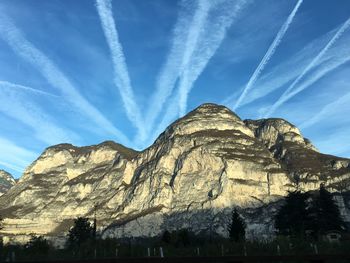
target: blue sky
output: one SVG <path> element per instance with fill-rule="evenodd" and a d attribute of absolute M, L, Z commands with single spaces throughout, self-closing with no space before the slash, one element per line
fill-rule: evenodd
<path fill-rule="evenodd" d="M 346 0 L 298 0 L 178 0 L 74 0 L 1 0 L 0 8 L 0 169 L 8 170 L 18 177 L 25 168 L 49 145 L 66 142 L 81 146 L 95 144 L 107 140 L 113 140 L 136 149 L 145 149 L 173 121 L 204 102 L 212 102 L 226 105 L 239 114 L 242 119 L 251 118 L 282 117 L 300 127 L 304 136 L 310 139 L 324 153 L 350 157 L 350 117 L 350 2 Z"/>

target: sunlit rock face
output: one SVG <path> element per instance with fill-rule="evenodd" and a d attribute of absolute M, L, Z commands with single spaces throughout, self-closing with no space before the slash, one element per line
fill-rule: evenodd
<path fill-rule="evenodd" d="M 349 160 L 321 154 L 302 136 L 297 128 L 282 119 L 252 120 L 243 121 L 235 114 L 225 107 L 213 104 L 204 104 L 171 125 L 161 134 L 152 146 L 141 152 L 134 151 L 113 142 L 109 142 L 87 147 L 77 147 L 67 144 L 56 145 L 49 148 L 31 165 L 27 168 L 18 184 L 0 198 L 0 213 L 4 218 L 4 228 L 1 232 L 9 238 L 21 237 L 34 233 L 57 237 L 64 235 L 71 225 L 74 218 L 79 216 L 92 217 L 96 214 L 99 229 L 102 236 L 142 236 L 157 235 L 166 229 L 170 230 L 187 227 L 197 232 L 216 232 L 225 236 L 228 216 L 233 207 L 240 207 L 249 226 L 248 233 L 254 235 L 263 232 L 272 233 L 271 222 L 276 203 L 291 190 L 298 188 L 306 190 L 318 189 L 320 183 L 325 183 L 333 190 L 345 189 L 349 187 Z"/>
<path fill-rule="evenodd" d="M 12 175 L 9 173 L 3 170 L 0 170 L 0 196 L 7 192 L 10 188 L 16 184 L 16 182 Z"/>
<path fill-rule="evenodd" d="M 288 122 L 282 119 L 265 119 L 261 120 L 246 120 L 245 122 L 248 127 L 254 131 L 256 138 L 258 138 L 281 164 L 283 164 L 284 170 L 290 175 L 292 179 L 302 190 L 306 191 L 318 189 L 321 183 L 326 185 L 329 190 L 342 192 L 348 188 L 350 176 L 350 160 L 320 153 L 317 150 L 308 139 L 303 138 L 299 130 L 294 126 Z"/>

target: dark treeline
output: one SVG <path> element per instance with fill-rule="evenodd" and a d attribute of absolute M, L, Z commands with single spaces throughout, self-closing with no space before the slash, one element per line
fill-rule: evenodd
<path fill-rule="evenodd" d="M 346 225 L 340 215 L 339 210 L 330 193 L 322 185 L 319 191 L 311 194 L 298 191 L 290 192 L 274 215 L 274 221 L 276 232 L 274 237 L 268 240 L 261 239 L 251 240 L 246 240 L 246 224 L 238 209 L 233 209 L 227 228 L 227 238 L 211 234 L 210 235 L 194 233 L 190 229 L 164 230 L 160 236 L 147 238 L 113 238 L 101 239 L 96 230 L 96 221 L 92 222 L 86 218 L 76 218 L 67 236 L 64 248 L 60 249 L 53 247 L 51 243 L 42 236 L 32 236 L 26 245 L 0 244 L 0 261 L 47 259 L 79 259 L 94 258 L 123 257 L 164 256 L 199 256 L 242 255 L 260 255 L 334 253 L 347 253 L 350 246 Z M 327 235 L 335 235 L 340 238 L 335 242 L 331 242 L 327 239 Z"/>
<path fill-rule="evenodd" d="M 331 193 L 327 191 L 323 185 L 321 185 L 319 191 L 313 194 L 297 191 L 291 192 L 286 196 L 284 204 L 280 207 L 275 217 L 275 226 L 278 235 L 298 237 L 301 238 L 311 238 L 315 240 L 318 240 L 331 232 L 341 234 L 347 232 L 347 227 L 340 214 L 339 209 L 334 200 Z"/>

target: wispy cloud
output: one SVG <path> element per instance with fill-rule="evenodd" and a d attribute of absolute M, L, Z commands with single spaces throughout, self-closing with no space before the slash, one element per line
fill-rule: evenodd
<path fill-rule="evenodd" d="M 302 129 L 304 129 L 313 125 L 318 122 L 323 120 L 327 117 L 344 108 L 344 105 L 348 105 L 350 102 L 350 92 L 342 96 L 338 99 L 322 107 L 322 109 L 316 114 L 312 117 L 298 126 Z"/>
<path fill-rule="evenodd" d="M 122 143 L 129 144 L 128 138 L 108 120 L 104 117 L 102 113 L 98 110 L 83 97 L 60 69 L 42 52 L 25 38 L 22 33 L 4 13 L 0 13 L 0 37 L 7 42 L 17 55 L 31 64 L 43 75 L 50 84 L 52 86 L 59 90 L 63 94 L 65 99 L 81 113 L 87 116 L 97 125 L 107 132 L 117 137 Z"/>
<path fill-rule="evenodd" d="M 331 133 L 327 133 L 314 140 L 317 147 L 322 152 L 323 152 L 339 156 L 345 156 L 349 157 L 350 151 L 350 147 L 348 143 L 344 143 L 344 142 L 348 142 L 349 140 L 350 129 L 349 129 L 345 127 L 341 127 L 343 128 L 332 130 L 332 132 Z"/>
<path fill-rule="evenodd" d="M 209 0 L 195 2 L 198 6 L 193 15 L 191 11 L 194 7 L 187 1 L 182 1 L 180 5 L 180 9 L 177 21 L 173 30 L 173 34 L 171 42 L 171 47 L 165 63 L 161 69 L 160 73 L 157 78 L 156 89 L 155 93 L 151 97 L 146 118 L 149 127 L 153 126 L 155 120 L 162 109 L 164 104 L 171 94 L 178 78 L 182 73 L 184 69 L 188 64 L 197 45 L 199 37 L 204 28 L 205 21 L 207 18 L 210 7 Z"/>
<path fill-rule="evenodd" d="M 187 107 L 187 103 L 188 95 L 192 88 L 194 83 L 203 71 L 210 60 L 222 42 L 226 35 L 227 31 L 235 21 L 241 11 L 249 1 L 243 0 L 233 1 L 218 2 L 218 4 L 213 7 L 211 11 L 212 17 L 206 21 L 205 28 L 206 30 L 202 32 L 201 37 L 198 43 L 201 43 L 196 48 L 190 62 L 181 75 L 179 81 L 179 115 L 181 116 L 185 114 Z"/>
<path fill-rule="evenodd" d="M 182 61 L 181 66 L 180 77 L 180 81 L 179 88 L 183 82 L 183 76 L 187 76 L 187 72 L 190 64 L 193 58 L 193 54 L 195 50 L 199 44 L 200 38 L 203 33 L 204 26 L 205 26 L 209 11 L 211 6 L 209 1 L 205 0 L 206 1 L 199 1 L 197 9 L 195 14 L 190 28 L 188 32 L 187 39 L 185 42 L 184 52 Z"/>
<path fill-rule="evenodd" d="M 15 89 L 21 90 L 29 92 L 36 94 L 48 96 L 55 97 L 57 98 L 58 96 L 45 91 L 40 90 L 36 89 L 30 87 L 17 84 L 6 81 L 1 81 L 0 79 L 0 88 Z"/>
<path fill-rule="evenodd" d="M 265 115 L 265 117 L 270 116 L 276 109 L 282 105 L 291 98 L 309 86 L 303 85 L 297 86 L 297 85 L 304 76 L 313 68 L 318 64 L 320 60 L 324 55 L 334 44 L 343 34 L 348 28 L 350 25 L 350 17 L 349 19 L 345 21 L 339 29 L 327 44 L 314 58 L 306 67 L 303 71 L 293 82 L 283 93 L 277 101 L 270 107 L 268 111 Z"/>
<path fill-rule="evenodd" d="M 111 0 L 96 0 L 96 6 L 100 19 L 103 31 L 109 47 L 114 68 L 114 80 L 115 84 L 118 88 L 122 98 L 127 115 L 130 121 L 138 128 L 140 132 L 144 131 L 144 125 L 140 110 L 136 102 L 135 96 L 132 88 L 130 79 L 122 46 L 119 40 L 118 32 L 116 26 L 115 21 L 113 17 L 112 4 Z"/>
<path fill-rule="evenodd" d="M 173 120 L 178 116 L 184 115 L 186 111 L 188 94 L 192 88 L 195 81 L 200 75 L 224 39 L 228 29 L 233 23 L 241 11 L 249 1 L 217 1 L 216 4 L 211 6 L 209 16 L 204 25 L 205 30 L 201 31 L 195 48 L 190 61 L 183 70 L 181 75 L 179 75 L 179 79 L 178 88 L 168 105 L 162 119 L 156 129 L 152 138 L 154 138 Z"/>
<path fill-rule="evenodd" d="M 37 159 L 37 154 L 34 152 L 26 149 L 19 146 L 13 142 L 7 139 L 0 137 L 0 143 L 1 147 L 0 156 L 0 161 L 1 159 L 0 165 L 17 172 L 22 173 L 28 164 L 29 165 L 36 157 Z"/>
<path fill-rule="evenodd" d="M 21 95 L 22 90 L 16 89 L 19 85 L 9 84 L 5 82 L 0 82 L 0 111 L 4 114 L 13 118 L 30 127 L 33 132 L 35 137 L 46 144 L 51 145 L 66 142 L 79 142 L 80 140 L 79 136 L 75 133 L 64 129 L 55 124 L 55 121 L 42 109 L 31 102 L 30 97 Z M 44 96 L 50 97 L 50 95 L 39 93 Z M 34 89 L 28 88 L 31 92 Z M 28 89 L 26 86 L 26 92 Z"/>
<path fill-rule="evenodd" d="M 254 85 L 256 81 L 275 52 L 277 48 L 281 42 L 284 36 L 291 24 L 299 8 L 303 1 L 304 0 L 299 0 L 290 14 L 285 22 L 280 29 L 271 45 L 270 46 L 260 63 L 254 72 L 249 80 L 240 96 L 233 107 L 233 110 L 237 109 L 246 96 L 247 94 Z"/>
<path fill-rule="evenodd" d="M 283 61 L 261 76 L 257 81 L 255 86 L 260 88 L 252 89 L 248 96 L 241 102 L 241 107 L 249 104 L 257 100 L 262 98 L 292 82 L 302 73 L 302 71 L 329 41 L 337 30 L 333 30 L 313 40 L 300 50 L 294 54 L 291 54 L 290 58 Z M 332 48 L 321 58 L 315 66 L 313 78 L 318 74 L 318 79 L 324 76 L 320 72 L 328 73 L 323 69 L 329 65 L 333 65 L 333 69 L 337 65 L 339 65 L 349 58 L 349 54 L 350 48 L 348 44 L 350 40 L 350 36 L 344 35 L 339 41 L 336 48 Z M 237 94 L 233 94 L 220 103 L 226 105 L 229 107 L 233 107 L 232 102 L 238 97 Z"/>

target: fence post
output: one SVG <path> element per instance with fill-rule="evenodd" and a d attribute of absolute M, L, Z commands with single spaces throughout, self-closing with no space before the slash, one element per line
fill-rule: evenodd
<path fill-rule="evenodd" d="M 94 257 L 96 260 L 97 256 L 97 251 L 95 247 L 94 252 Z"/>
<path fill-rule="evenodd" d="M 221 255 L 224 256 L 224 246 L 225 245 L 221 244 Z"/>
<path fill-rule="evenodd" d="M 200 256 L 200 251 L 198 246 L 197 249 L 197 256 Z"/>
<path fill-rule="evenodd" d="M 277 254 L 280 255 L 281 255 L 280 251 L 280 247 L 278 243 L 277 246 Z"/>
<path fill-rule="evenodd" d="M 244 256 L 247 256 L 247 251 L 245 243 L 244 246 Z"/>
<path fill-rule="evenodd" d="M 159 248 L 160 252 L 160 257 L 163 258 L 164 257 L 163 252 L 163 248 L 161 247 Z"/>
<path fill-rule="evenodd" d="M 118 248 L 116 248 L 115 252 L 115 256 L 118 257 Z"/>
<path fill-rule="evenodd" d="M 315 254 L 318 254 L 318 249 L 317 244 L 314 244 L 314 248 Z"/>
<path fill-rule="evenodd" d="M 147 254 L 149 258 L 151 255 L 149 246 L 147 249 Z"/>
<path fill-rule="evenodd" d="M 153 251 L 153 255 L 156 256 L 156 248 L 154 248 Z"/>

